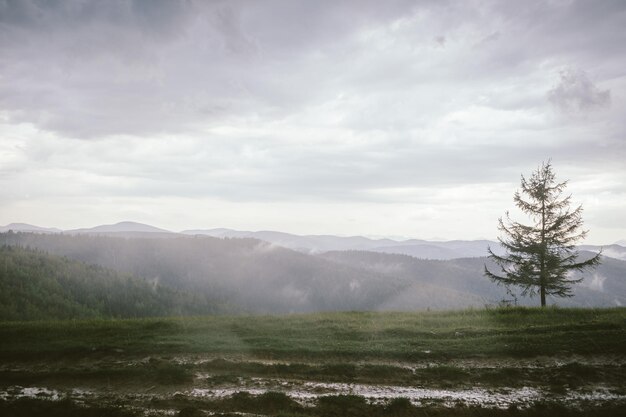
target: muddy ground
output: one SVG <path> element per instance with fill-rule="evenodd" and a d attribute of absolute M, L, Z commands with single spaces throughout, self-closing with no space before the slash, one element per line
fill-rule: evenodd
<path fill-rule="evenodd" d="M 14 361 L 0 365 L 0 400 L 7 404 L 25 403 L 26 399 L 57 402 L 70 401 L 75 407 L 112 407 L 141 415 L 161 416 L 185 414 L 189 410 L 205 415 L 227 411 L 231 413 L 251 411 L 249 404 L 237 409 L 236 403 L 268 398 L 304 410 L 315 410 L 322 398 L 359 398 L 369 405 L 383 410 L 395 401 L 409 402 L 414 409 L 489 409 L 505 411 L 531 409 L 538 406 L 556 405 L 575 411 L 626 405 L 626 365 L 620 356 L 568 357 L 541 357 L 529 359 L 466 359 L 439 361 L 399 362 L 361 361 L 351 363 L 322 362 L 291 362 L 261 358 L 238 358 L 233 356 L 197 355 L 128 357 L 121 351 L 97 358 L 49 361 L 45 360 Z"/>

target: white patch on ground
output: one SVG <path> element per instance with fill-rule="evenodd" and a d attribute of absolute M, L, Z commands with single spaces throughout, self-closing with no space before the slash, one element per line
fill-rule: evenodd
<path fill-rule="evenodd" d="M 143 414 L 147 416 L 163 415 L 164 416 L 175 416 L 179 414 L 179 411 L 175 409 L 159 409 L 154 408 L 150 409 L 143 410 Z"/>
<path fill-rule="evenodd" d="M 513 359 L 503 358 L 496 360 L 479 358 L 443 360 L 434 359 L 426 361 L 414 362 L 368 360 L 353 363 L 357 366 L 371 365 L 376 366 L 390 366 L 412 370 L 422 369 L 440 366 L 453 367 L 464 369 L 497 369 L 504 368 L 541 369 L 555 367 L 559 367 L 570 364 L 579 364 L 595 366 L 626 366 L 625 358 L 613 355 L 597 355 L 593 357 L 588 357 L 573 355 L 567 358 L 539 357 L 528 359 Z M 322 363 L 316 362 L 280 360 L 272 359 L 231 357 L 226 357 L 222 355 L 183 355 L 168 359 L 179 365 L 189 364 L 194 365 L 203 365 L 215 360 L 222 360 L 235 363 L 254 364 L 269 366 L 276 365 L 306 365 L 317 367 L 324 365 L 335 364 L 335 362 Z M 147 363 L 151 358 L 147 357 L 136 363 Z M 432 353 L 427 350 L 423 353 Z"/>
<path fill-rule="evenodd" d="M 295 383 L 279 380 L 271 380 L 259 378 L 253 378 L 250 387 L 235 387 L 204 389 L 198 388 L 188 391 L 185 395 L 204 398 L 222 398 L 244 391 L 254 395 L 259 395 L 270 391 L 281 392 L 304 405 L 310 404 L 314 400 L 322 396 L 337 395 L 355 395 L 364 397 L 373 403 L 379 403 L 398 398 L 406 398 L 416 405 L 422 405 L 434 402 L 450 407 L 454 406 L 459 403 L 475 406 L 505 408 L 512 404 L 523 405 L 529 405 L 535 402 L 549 398 L 560 402 L 565 401 L 569 403 L 580 401 L 603 401 L 626 400 L 626 395 L 613 394 L 607 389 L 600 389 L 589 392 L 582 392 L 570 391 L 563 395 L 555 396 L 537 389 L 528 387 L 516 388 L 503 388 L 495 390 L 479 389 L 467 389 L 453 390 L 398 386 L 337 383 L 307 382 Z"/>
<path fill-rule="evenodd" d="M 55 401 L 67 397 L 74 399 L 87 397 L 93 395 L 93 392 L 80 388 L 73 388 L 69 391 L 63 392 L 56 390 L 43 387 L 30 387 L 12 386 L 0 392 L 0 399 L 7 400 L 11 400 L 23 398 L 43 399 Z"/>
<path fill-rule="evenodd" d="M 611 389 L 604 387 L 598 387 L 591 392 L 579 392 L 571 391 L 567 393 L 564 397 L 564 401 L 572 401 L 577 402 L 581 401 L 596 402 L 622 400 L 626 399 L 626 395 L 620 395 L 610 391 Z"/>
<path fill-rule="evenodd" d="M 60 394 L 58 391 L 45 388 L 41 387 L 26 387 L 14 386 L 10 387 L 5 391 L 0 392 L 0 399 L 6 399 L 35 398 L 57 401 L 61 398 Z"/>
<path fill-rule="evenodd" d="M 442 406 L 453 407 L 460 404 L 490 408 L 506 408 L 513 404 L 522 407 L 529 406 L 538 401 L 547 400 L 575 407 L 582 404 L 626 401 L 626 395 L 617 394 L 608 387 L 599 386 L 590 391 L 580 391 L 570 390 L 562 394 L 556 394 L 530 387 L 489 389 L 462 389 L 454 390 L 399 386 L 340 383 L 302 382 L 274 379 L 253 378 L 245 381 L 241 380 L 239 385 L 216 388 L 196 388 L 188 391 L 165 394 L 165 397 L 178 398 L 183 397 L 216 399 L 228 397 L 240 392 L 245 392 L 251 395 L 261 395 L 270 391 L 283 393 L 305 406 L 314 405 L 317 399 L 324 396 L 345 395 L 354 395 L 364 397 L 371 403 L 381 404 L 396 398 L 407 398 L 416 406 L 435 403 Z M 28 387 L 12 386 L 0 392 L 0 400 L 14 400 L 22 398 L 34 398 L 55 401 L 63 398 L 80 399 L 91 398 L 92 400 L 106 394 L 76 388 L 64 392 L 41 387 Z M 126 393 L 128 399 L 145 401 L 150 398 L 154 398 L 154 394 Z M 161 415 L 172 415 L 173 410 L 158 410 Z"/>

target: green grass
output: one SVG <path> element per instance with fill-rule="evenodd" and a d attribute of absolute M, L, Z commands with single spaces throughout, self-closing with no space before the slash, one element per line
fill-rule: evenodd
<path fill-rule="evenodd" d="M 534 387 L 559 395 L 572 388 L 585 392 L 598 386 L 608 386 L 614 392 L 625 394 L 626 308 L 605 309 L 507 308 L 502 309 L 409 313 L 334 313 L 275 316 L 214 316 L 189 318 L 16 322 L 0 322 L 0 387 L 47 387 L 66 392 L 73 387 L 86 387 L 101 394 L 90 400 L 0 399 L 0 415 L 29 416 L 75 415 L 80 416 L 143 416 L 143 410 L 155 408 L 174 410 L 181 416 L 232 416 L 247 413 L 287 417 L 377 416 L 384 417 L 435 416 L 617 416 L 624 403 L 584 404 L 579 408 L 547 401 L 502 410 L 463 405 L 447 408 L 435 401 L 419 408 L 402 398 L 375 405 L 362 397 L 347 395 L 321 396 L 305 407 L 279 391 L 253 395 L 246 392 L 256 378 L 287 381 L 296 387 L 304 381 L 342 382 L 453 389 L 484 387 L 489 390 Z M 238 393 L 226 398 L 197 398 L 173 394 L 195 388 L 237 387 Z M 134 393 L 150 393 L 144 401 Z M 546 366 L 525 366 L 532 363 Z"/>
<path fill-rule="evenodd" d="M 106 355 L 142 355 L 209 354 L 290 360 L 351 359 L 408 360 L 489 357 L 523 357 L 563 355 L 623 355 L 626 349 L 626 308 L 602 309 L 545 309 L 510 308 L 505 309 L 412 313 L 334 313 L 278 316 L 218 316 L 187 318 L 112 320 L 10 322 L 0 323 L 0 360 L 69 357 L 96 357 Z"/>

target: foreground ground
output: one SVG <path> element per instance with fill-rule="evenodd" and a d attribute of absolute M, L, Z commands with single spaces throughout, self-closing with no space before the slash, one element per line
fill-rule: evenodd
<path fill-rule="evenodd" d="M 277 316 L 215 317 L 105 321 L 73 321 L 0 323 L 0 415 L 30 416 L 79 415 L 89 416 L 178 415 L 356 416 L 445 416 L 618 415 L 626 406 L 626 309 L 519 309 L 515 308 L 435 313 L 341 313 Z"/>

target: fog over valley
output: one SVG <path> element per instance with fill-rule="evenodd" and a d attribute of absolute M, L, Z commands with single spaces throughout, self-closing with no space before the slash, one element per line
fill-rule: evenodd
<path fill-rule="evenodd" d="M 148 289 L 174 292 L 195 301 L 178 306 L 173 298 L 159 310 L 154 310 L 157 314 L 230 313 L 282 313 L 326 311 L 377 310 L 382 311 L 475 308 L 505 304 L 535 305 L 536 301 L 518 294 L 508 293 L 504 287 L 497 286 L 483 275 L 484 265 L 494 266 L 487 256 L 487 245 L 499 254 L 504 252 L 497 241 L 438 241 L 370 239 L 364 237 L 300 236 L 277 232 L 240 232 L 226 229 L 190 230 L 177 233 L 140 223 L 123 222 L 115 224 L 67 231 L 21 224 L 6 225 L 0 235 L 0 245 L 6 245 L 52 256 L 106 268 L 128 277 Z M 551 305 L 588 307 L 619 306 L 626 304 L 626 247 L 608 244 L 603 250 L 603 263 L 591 273 L 579 274 L 585 280 L 576 286 L 574 298 L 549 300 Z M 588 258 L 601 247 L 586 245 L 581 247 L 580 257 Z M 84 286 L 90 279 L 81 277 Z M 137 315 L 148 314 L 138 310 Z"/>

